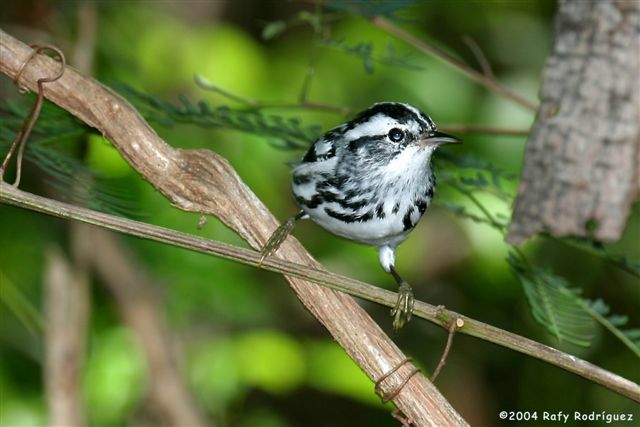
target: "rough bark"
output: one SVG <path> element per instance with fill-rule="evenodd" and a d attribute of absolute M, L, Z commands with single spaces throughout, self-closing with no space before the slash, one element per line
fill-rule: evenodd
<path fill-rule="evenodd" d="M 633 201 L 640 187 L 640 2 L 633 0 L 560 0 L 556 21 L 556 32 L 553 50 L 545 65 L 540 106 L 526 150 L 522 178 L 508 235 L 509 243 L 518 243 L 540 231 L 546 231 L 555 236 L 591 236 L 599 240 L 616 240 L 621 236 Z"/>
<path fill-rule="evenodd" d="M 183 150 L 170 147 L 154 132 L 131 105 L 108 88 L 68 67 L 62 78 L 44 87 L 45 97 L 102 132 L 141 175 L 178 207 L 184 210 L 215 215 L 255 248 L 261 248 L 278 224 L 274 217 L 243 182 L 226 159 L 209 150 Z M 286 278 L 301 301 L 372 380 L 377 380 L 407 357 L 355 301 L 347 295 L 297 278 Z M 393 401 L 416 426 L 468 425 L 428 379 L 419 374 L 412 376 Z M 0 71 L 13 78 L 32 52 L 31 48 L 0 30 Z M 37 54 L 25 68 L 19 83 L 35 91 L 37 78 L 56 74 L 60 66 L 52 58 Z M 294 238 L 289 238 L 277 252 L 282 259 L 323 269 Z M 386 394 L 393 392 L 414 368 L 413 363 L 406 363 L 387 380 L 383 382 L 381 391 Z"/>

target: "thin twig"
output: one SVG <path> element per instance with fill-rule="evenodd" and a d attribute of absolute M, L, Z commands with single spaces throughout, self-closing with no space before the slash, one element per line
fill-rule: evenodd
<path fill-rule="evenodd" d="M 386 403 L 392 399 L 392 396 L 389 394 L 384 394 L 382 391 L 382 386 L 385 381 L 392 376 L 398 372 L 403 366 L 407 365 L 412 366 L 412 361 L 413 361 L 411 357 L 408 357 L 398 363 L 392 368 L 378 379 L 375 384 L 374 390 L 376 394 L 380 396 L 382 403 Z M 403 384 L 402 384 L 390 393 L 396 395 L 400 389 L 401 390 Z M 413 367 L 412 374 L 418 372 L 417 368 Z"/>
<path fill-rule="evenodd" d="M 479 64 L 484 75 L 495 80 L 495 76 L 489 62 L 481 49 L 474 39 L 467 35 L 462 37 L 463 42 L 467 45 Z"/>
<path fill-rule="evenodd" d="M 412 45 L 419 50 L 425 53 L 436 57 L 471 79 L 497 94 L 511 100 L 532 111 L 537 111 L 538 105 L 529 101 L 518 94 L 507 88 L 494 79 L 478 72 L 461 61 L 443 50 L 423 40 L 418 38 L 398 27 L 384 17 L 378 16 L 371 19 L 374 26 L 382 29 Z"/>
<path fill-rule="evenodd" d="M 310 49 L 309 60 L 305 72 L 303 80 L 298 96 L 298 102 L 302 104 L 306 103 L 313 78 L 315 74 L 315 65 L 318 54 L 318 42 L 321 37 L 322 27 L 322 23 L 316 28 L 314 28 L 314 39 Z M 315 6 L 316 12 L 315 10 L 316 15 L 321 17 L 321 2 L 318 1 Z"/>
<path fill-rule="evenodd" d="M 464 326 L 464 322 L 460 317 L 451 322 L 448 328 L 448 334 L 446 343 L 445 348 L 442 354 L 438 364 L 435 369 L 430 378 L 430 381 L 434 382 L 440 373 L 445 364 L 452 345 L 453 338 L 455 334 L 457 328 L 461 328 Z"/>
<path fill-rule="evenodd" d="M 78 220 L 131 235 L 221 257 L 255 267 L 260 263 L 261 253 L 254 251 L 168 229 L 81 208 L 24 192 L 0 182 L 0 202 L 44 213 L 61 218 Z M 458 332 L 470 335 L 522 353 L 581 376 L 640 403 L 640 385 L 596 366 L 588 362 L 553 348 L 451 311 L 416 300 L 413 314 L 447 329 L 454 319 L 461 319 L 465 324 Z M 262 264 L 263 269 L 307 280 L 323 286 L 342 291 L 358 297 L 390 307 L 395 306 L 398 294 L 357 280 L 272 257 L 267 257 Z"/>
<path fill-rule="evenodd" d="M 235 94 L 222 88 L 221 87 L 210 82 L 203 76 L 197 73 L 194 77 L 194 81 L 196 85 L 205 90 L 210 91 L 216 93 L 236 102 L 240 103 L 253 108 L 257 108 L 258 104 L 255 100 Z"/>
<path fill-rule="evenodd" d="M 539 234 L 545 238 L 564 245 L 574 249 L 582 251 L 594 257 L 603 259 L 630 275 L 640 279 L 640 273 L 638 270 L 627 264 L 621 256 L 616 254 L 603 253 L 603 251 L 595 247 L 587 241 L 582 241 L 577 238 L 559 238 L 551 235 L 545 232 Z"/>
<path fill-rule="evenodd" d="M 18 187 L 21 179 L 22 161 L 25 147 L 35 124 L 39 117 L 44 98 L 43 85 L 57 81 L 63 75 L 66 65 L 64 54 L 58 48 L 48 45 L 42 46 L 31 46 L 35 48 L 21 66 L 14 78 L 15 84 L 22 89 L 20 85 L 20 78 L 23 72 L 33 58 L 44 50 L 49 49 L 54 51 L 58 54 L 61 64 L 59 71 L 52 77 L 44 77 L 37 80 L 37 97 L 29 112 L 25 118 L 0 167 L 0 181 L 2 181 L 4 173 L 16 148 L 18 148 L 18 152 L 16 160 L 16 175 L 13 185 Z"/>
<path fill-rule="evenodd" d="M 304 109 L 320 111 L 339 114 L 344 116 L 352 112 L 350 108 L 333 105 L 313 102 L 304 100 L 296 103 L 282 102 L 275 102 L 261 101 L 239 95 L 224 89 L 210 82 L 204 77 L 200 75 L 195 75 L 194 80 L 196 85 L 205 90 L 216 93 L 255 110 L 266 109 Z"/>
<path fill-rule="evenodd" d="M 604 327 L 608 330 L 626 346 L 637 356 L 640 358 L 640 348 L 627 336 L 618 328 L 613 325 L 611 321 L 610 321 L 593 308 L 592 306 L 582 299 L 578 299 L 579 303 L 582 308 L 591 316 Z"/>

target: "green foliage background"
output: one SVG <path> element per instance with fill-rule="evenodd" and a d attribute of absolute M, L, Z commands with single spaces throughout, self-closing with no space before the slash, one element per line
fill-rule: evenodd
<path fill-rule="evenodd" d="M 398 24 L 476 66 L 476 60 L 461 38 L 467 34 L 482 48 L 498 79 L 525 97 L 535 101 L 543 63 L 552 43 L 553 1 L 472 2 L 439 0 L 424 2 L 329 3 L 321 16 L 313 4 L 257 1 L 229 2 L 99 2 L 95 76 L 131 100 L 166 141 L 177 147 L 212 149 L 228 158 L 243 179 L 280 219 L 296 212 L 289 191 L 289 163 L 298 160 L 315 135 L 344 121 L 348 114 L 300 108 L 257 108 L 245 99 L 271 104 L 296 103 L 300 99 L 337 106 L 354 113 L 380 100 L 406 101 L 420 107 L 441 124 L 476 124 L 528 129 L 534 114 L 479 87 L 445 65 L 376 29 L 365 17 L 381 13 L 398 20 Z M 398 253 L 398 268 L 416 290 L 416 297 L 564 350 L 639 382 L 638 358 L 632 348 L 602 328 L 588 310 L 607 316 L 622 314 L 608 320 L 614 330 L 627 330 L 632 347 L 640 324 L 640 284 L 638 278 L 640 224 L 637 206 L 621 241 L 604 247 L 585 242 L 536 238 L 514 253 L 502 240 L 527 138 L 468 134 L 463 147 L 438 154 L 439 185 L 434 205 Z M 123 236 L 136 253 L 140 266 L 155 280 L 169 324 L 179 340 L 185 381 L 208 416 L 222 425 L 268 427 L 346 425 L 389 426 L 398 424 L 373 393 L 373 385 L 303 308 L 279 276 L 207 256 Z M 45 251 L 51 246 L 68 247 L 68 223 L 0 204 L 0 355 L 0 426 L 47 425 L 42 378 L 42 282 Z M 201 231 L 196 228 L 199 216 L 177 210 L 129 167 L 109 143 L 57 109 L 47 105 L 27 153 L 29 161 L 22 188 L 38 193 L 49 191 L 101 210 L 132 216 L 160 225 L 240 245 L 241 240 L 212 217 Z M 627 399 L 573 375 L 521 355 L 469 337 L 458 336 L 437 386 L 472 425 L 497 425 L 499 410 L 639 412 Z M 143 402 L 151 374 L 133 335 L 123 324 L 112 298 L 96 278 L 92 284 L 92 312 L 87 360 L 81 379 L 90 424 L 98 426 L 159 425 Z M 329 270 L 393 289 L 393 280 L 380 269 L 374 250 L 333 236 L 307 222 L 297 227 L 295 235 Z M 33 38 L 27 29 L 45 30 L 55 44 L 70 53 L 77 33 L 77 2 L 46 2 L 35 16 L 34 6 L 11 0 L 0 16 L 3 28 L 24 41 Z M 444 346 L 445 332 L 429 323 L 416 320 L 392 337 L 428 372 L 435 367 Z M 29 103 L 3 78 L 0 92 L 5 99 L 0 149 L 5 148 Z M 392 330 L 387 308 L 362 303 L 386 330 Z M 245 101 L 200 88 L 194 82 L 195 73 Z M 96 180 L 80 197 L 73 189 L 89 175 Z M 582 316 L 579 332 L 566 324 Z"/>

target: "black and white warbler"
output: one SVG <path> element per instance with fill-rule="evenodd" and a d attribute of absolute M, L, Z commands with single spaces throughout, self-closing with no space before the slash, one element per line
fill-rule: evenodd
<path fill-rule="evenodd" d="M 276 251 L 299 219 L 310 219 L 336 235 L 377 248 L 380 262 L 384 270 L 392 274 L 399 286 L 399 298 L 392 312 L 394 329 L 399 329 L 410 320 L 413 307 L 413 292 L 411 286 L 400 277 L 395 268 L 395 248 L 407 238 L 431 202 L 434 193 L 435 177 L 431 167 L 431 157 L 437 147 L 444 144 L 461 142 L 455 137 L 439 132 L 431 119 L 415 107 L 404 103 L 385 102 L 375 104 L 348 122 L 331 130 L 313 144 L 300 162 L 293 169 L 292 190 L 301 211 L 279 227 L 262 250 L 262 259 Z"/>

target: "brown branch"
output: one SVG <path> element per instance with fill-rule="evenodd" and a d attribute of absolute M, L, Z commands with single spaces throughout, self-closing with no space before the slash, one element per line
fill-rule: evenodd
<path fill-rule="evenodd" d="M 492 77 L 481 73 L 475 70 L 443 50 L 405 31 L 383 17 L 378 16 L 371 19 L 374 26 L 382 29 L 408 43 L 426 54 L 434 56 L 452 67 L 459 72 L 493 92 L 505 98 L 509 99 L 530 110 L 536 111 L 538 107 L 535 103 L 529 101 L 518 94 L 505 87 Z"/>
<path fill-rule="evenodd" d="M 81 271 L 72 268 L 69 262 L 57 248 L 50 248 L 47 252 L 47 261 L 45 271 L 45 316 L 46 320 L 45 337 L 45 373 L 46 393 L 49 412 L 48 424 L 59 426 L 81 426 L 85 424 L 84 407 L 80 387 L 80 376 L 84 360 L 89 310 L 88 276 Z"/>
<path fill-rule="evenodd" d="M 211 151 L 174 149 L 161 140 L 131 105 L 116 94 L 96 81 L 68 68 L 63 77 L 45 88 L 46 97 L 104 134 L 136 170 L 175 205 L 184 210 L 215 215 L 255 248 L 260 248 L 277 226 L 277 221 L 260 201 L 241 180 L 226 160 Z M 288 275 L 287 280 L 307 309 L 318 319 L 350 356 L 374 381 L 405 357 L 395 344 L 351 297 Z M 436 425 L 467 425 L 439 392 L 423 375 L 414 375 L 393 401 L 417 426 Z M 0 71 L 12 78 L 32 51 L 29 47 L 0 30 Z M 297 263 L 323 269 L 295 239 L 288 239 L 278 251 L 281 258 Z M 57 64 L 50 58 L 39 55 L 30 62 L 21 79 L 22 83 L 33 90 L 38 77 L 44 73 L 48 75 Z M 395 381 L 386 381 L 384 392 L 389 392 L 397 385 Z"/>
<path fill-rule="evenodd" d="M 20 207 L 67 219 L 78 220 L 131 235 L 191 250 L 214 255 L 255 267 L 260 264 L 261 254 L 255 251 L 241 248 L 164 228 L 93 211 L 23 192 L 9 185 L 0 182 L 0 201 Z M 628 380 L 569 354 L 443 308 L 416 300 L 413 314 L 436 324 L 447 330 L 454 321 L 457 327 L 462 322 L 455 332 L 473 336 L 519 352 L 581 376 L 591 381 L 636 401 L 640 401 L 640 386 Z M 262 267 L 267 270 L 307 280 L 388 306 L 393 307 L 397 300 L 397 294 L 375 286 L 350 278 L 268 256 L 262 263 Z"/>

